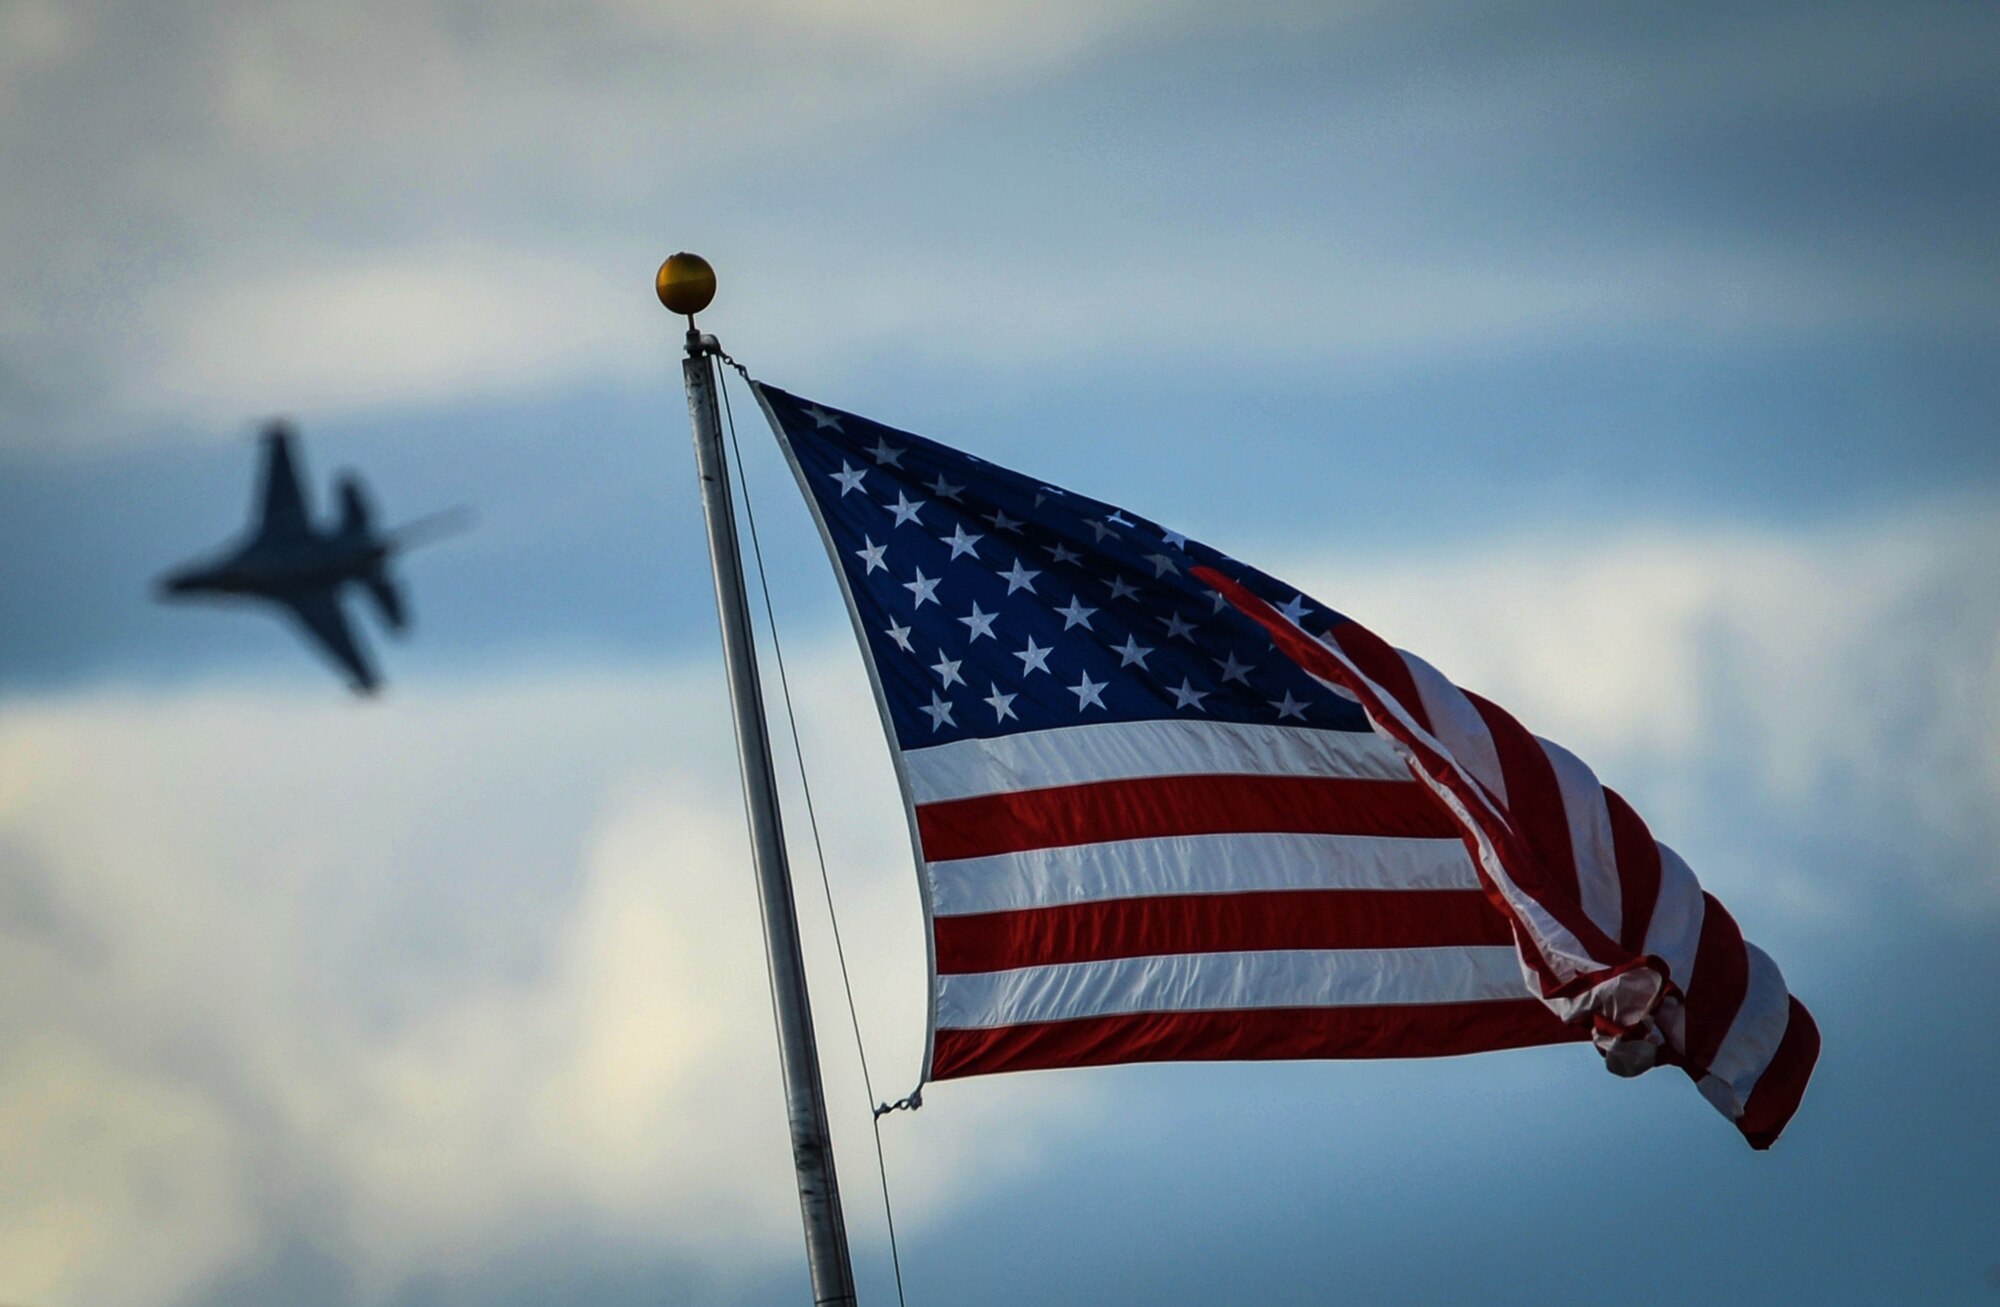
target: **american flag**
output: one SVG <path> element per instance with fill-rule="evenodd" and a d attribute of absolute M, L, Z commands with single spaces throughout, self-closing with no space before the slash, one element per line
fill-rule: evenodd
<path fill-rule="evenodd" d="M 1673 1062 L 1759 1147 L 1768 1146 L 1795 1110 L 1819 1048 L 1810 1016 L 1692 874 L 1581 762 L 1314 598 L 1136 513 L 996 466 L 933 441 L 754 383 L 838 569 L 892 747 L 920 867 L 932 965 L 925 1078 L 1157 1060 L 1434 1056 L 1592 1039 L 1622 1074 Z"/>

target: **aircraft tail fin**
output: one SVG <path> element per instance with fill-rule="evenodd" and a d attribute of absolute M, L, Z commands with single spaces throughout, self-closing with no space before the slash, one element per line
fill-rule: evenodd
<path fill-rule="evenodd" d="M 370 532 L 372 515 L 368 495 L 358 477 L 351 473 L 342 475 L 339 486 L 342 516 L 340 529 L 343 534 L 351 537 L 365 536 Z"/>

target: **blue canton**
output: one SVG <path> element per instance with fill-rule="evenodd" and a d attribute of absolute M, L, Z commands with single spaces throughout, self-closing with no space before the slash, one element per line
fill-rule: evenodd
<path fill-rule="evenodd" d="M 1278 653 L 1263 630 L 1189 573 L 1206 565 L 1240 581 L 1316 633 L 1344 619 L 1317 601 L 1202 544 L 1117 507 L 1007 470 L 938 443 L 760 384 L 838 558 L 901 748 L 1093 723 L 1184 719 L 1368 731 L 1359 706 L 1326 690 Z"/>

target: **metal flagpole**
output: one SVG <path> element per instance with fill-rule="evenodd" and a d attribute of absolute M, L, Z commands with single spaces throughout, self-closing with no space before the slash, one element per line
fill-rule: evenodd
<path fill-rule="evenodd" d="M 711 303 L 716 285 L 713 269 L 700 257 L 680 252 L 661 265 L 655 285 L 665 307 L 688 317 L 684 371 L 756 875 L 758 879 L 770 981 L 777 1022 L 780 1059 L 815 1305 L 853 1307 L 855 1294 L 797 924 L 729 486 L 724 462 L 713 360 L 716 341 L 695 331 L 693 315 Z"/>

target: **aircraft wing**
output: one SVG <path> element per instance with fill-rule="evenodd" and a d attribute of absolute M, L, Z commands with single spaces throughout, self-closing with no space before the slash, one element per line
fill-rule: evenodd
<path fill-rule="evenodd" d="M 348 673 L 353 688 L 360 693 L 372 693 L 379 684 L 376 674 L 355 639 L 333 587 L 321 587 L 276 598 L 292 612 L 306 632 Z"/>
<path fill-rule="evenodd" d="M 308 514 L 293 457 L 290 428 L 283 423 L 273 422 L 263 433 L 263 476 L 258 535 L 259 539 L 299 539 L 310 535 Z"/>

